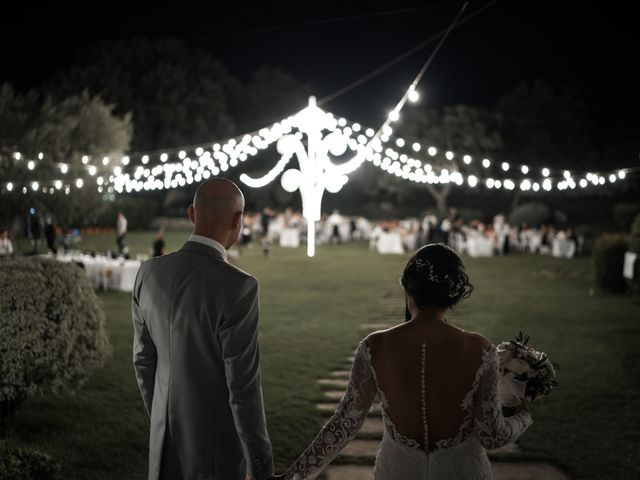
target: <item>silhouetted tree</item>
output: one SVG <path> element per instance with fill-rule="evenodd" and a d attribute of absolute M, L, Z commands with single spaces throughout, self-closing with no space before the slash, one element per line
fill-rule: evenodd
<path fill-rule="evenodd" d="M 130 115 L 126 114 L 120 117 L 113 114 L 114 107 L 105 103 L 98 97 L 85 92 L 56 101 L 49 97 L 40 98 L 34 91 L 24 96 L 16 94 L 9 85 L 0 86 L 0 129 L 3 133 L 0 139 L 0 177 L 5 181 L 15 182 L 16 189 L 10 193 L 3 188 L 1 200 L 3 220 L 7 223 L 26 210 L 27 206 L 38 206 L 54 213 L 59 220 L 66 222 L 85 216 L 100 206 L 103 197 L 97 191 L 96 177 L 101 176 L 106 177 L 112 173 L 112 165 L 103 165 L 99 162 L 104 156 L 119 157 L 129 148 L 132 130 Z M 87 166 L 81 162 L 82 155 L 89 155 L 98 169 L 94 178 L 87 174 Z M 72 186 L 69 196 L 59 189 L 52 196 L 49 192 L 57 179 Z M 27 166 L 28 159 L 36 159 L 41 151 L 46 153 L 42 160 L 38 160 L 36 169 L 29 170 Z M 16 190 L 26 184 L 31 185 L 34 180 L 40 184 L 36 192 L 29 187 L 26 194 Z M 74 181 L 81 177 L 85 183 L 82 188 L 77 188 Z M 60 167 L 60 162 L 69 165 L 68 170 L 65 174 Z M 22 155 L 22 160 L 17 160 L 12 156 L 18 150 Z"/>

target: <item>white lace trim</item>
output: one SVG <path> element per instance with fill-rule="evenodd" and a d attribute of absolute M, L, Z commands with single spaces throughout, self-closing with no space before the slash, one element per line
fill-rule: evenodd
<path fill-rule="evenodd" d="M 389 404 L 384 392 L 380 389 L 375 371 L 371 363 L 371 351 L 366 337 L 357 347 L 347 389 L 334 414 L 310 445 L 285 474 L 286 479 L 306 480 L 316 478 L 320 473 L 352 439 L 360 429 L 376 396 L 381 401 L 383 422 L 391 440 L 401 446 L 426 455 L 418 442 L 403 435 L 398 431 L 387 412 Z M 505 419 L 502 414 L 500 398 L 497 392 L 498 359 L 495 347 L 489 347 L 482 352 L 480 365 L 471 389 L 464 397 L 461 405 L 465 412 L 465 416 L 458 433 L 455 437 L 436 442 L 436 451 L 442 453 L 466 440 L 475 432 L 480 443 L 486 448 L 496 448 L 518 438 L 533 421 L 527 412 Z"/>

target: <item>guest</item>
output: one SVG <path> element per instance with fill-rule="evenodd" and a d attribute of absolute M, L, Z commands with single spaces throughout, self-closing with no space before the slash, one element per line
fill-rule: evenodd
<path fill-rule="evenodd" d="M 262 238 L 269 236 L 269 226 L 271 221 L 275 215 L 275 212 L 268 207 L 265 207 L 262 212 L 260 222 L 262 229 Z"/>
<path fill-rule="evenodd" d="M 242 247 L 251 246 L 252 238 L 253 238 L 252 234 L 254 219 L 254 217 L 250 215 L 245 215 L 244 220 L 244 225 L 241 231 L 240 238 L 240 246 Z"/>
<path fill-rule="evenodd" d="M 51 216 L 47 215 L 45 223 L 44 231 L 44 235 L 46 240 L 49 251 L 55 255 L 57 254 L 56 237 L 56 227 L 52 220 Z"/>
<path fill-rule="evenodd" d="M 125 247 L 124 240 L 127 232 L 127 228 L 128 224 L 127 220 L 123 213 L 124 212 L 118 212 L 117 217 L 116 229 L 117 233 L 117 238 L 116 240 L 118 248 L 118 253 L 121 254 L 125 253 Z"/>
<path fill-rule="evenodd" d="M 41 225 L 41 221 L 40 217 L 35 208 L 31 208 L 28 220 L 28 235 L 31 240 L 33 247 L 31 254 L 37 254 L 38 248 L 38 244 L 40 240 L 42 233 Z"/>
<path fill-rule="evenodd" d="M 263 256 L 268 257 L 270 249 L 270 242 L 269 237 L 263 234 L 262 241 L 262 246 Z"/>
<path fill-rule="evenodd" d="M 13 254 L 13 246 L 11 241 L 9 238 L 7 229 L 3 229 L 0 233 L 0 256 L 9 256 Z"/>
<path fill-rule="evenodd" d="M 62 244 L 64 251 L 65 254 L 67 254 L 71 246 L 72 239 L 71 238 L 71 233 L 69 229 L 63 224 L 61 228 L 62 232 Z"/>
<path fill-rule="evenodd" d="M 163 255 L 165 246 L 164 235 L 164 229 L 161 228 L 156 235 L 156 237 L 152 245 L 153 250 L 152 257 L 158 257 Z"/>
<path fill-rule="evenodd" d="M 566 236 L 569 241 L 574 243 L 575 247 L 575 251 L 578 252 L 579 242 L 578 236 L 576 234 L 573 229 L 569 228 L 566 232 Z"/>
<path fill-rule="evenodd" d="M 340 214 L 339 210 L 335 209 L 328 219 L 328 223 L 331 229 L 331 234 L 329 240 L 332 244 L 335 238 L 335 243 L 341 243 L 341 238 L 339 228 L 343 221 L 343 219 Z"/>
<path fill-rule="evenodd" d="M 355 217 L 351 217 L 349 222 L 349 226 L 350 240 L 353 241 L 359 239 L 358 231 Z"/>

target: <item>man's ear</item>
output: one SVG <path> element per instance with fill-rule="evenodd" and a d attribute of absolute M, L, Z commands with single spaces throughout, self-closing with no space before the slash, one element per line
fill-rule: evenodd
<path fill-rule="evenodd" d="M 242 212 L 238 212 L 234 214 L 232 222 L 232 229 L 236 229 L 240 226 L 242 221 L 242 217 L 243 213 Z"/>
<path fill-rule="evenodd" d="M 191 223 L 195 225 L 195 213 L 193 205 L 191 204 L 188 208 L 188 216 Z"/>

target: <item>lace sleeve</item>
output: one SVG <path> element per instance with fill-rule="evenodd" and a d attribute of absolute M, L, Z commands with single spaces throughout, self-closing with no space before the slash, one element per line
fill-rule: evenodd
<path fill-rule="evenodd" d="M 499 365 L 497 352 L 494 347 L 483 351 L 479 383 L 475 398 L 474 412 L 476 433 L 482 445 L 487 449 L 496 449 L 508 443 L 515 442 L 526 430 L 532 423 L 532 418 L 528 412 L 522 412 L 510 417 L 504 417 L 502 410 L 502 402 L 498 394 L 497 387 L 499 376 Z"/>
<path fill-rule="evenodd" d="M 370 409 L 376 394 L 375 382 L 370 365 L 370 355 L 366 339 L 361 342 L 356 350 L 353 364 L 346 392 L 340 401 L 336 410 L 332 417 L 323 427 L 311 444 L 288 470 L 285 475 L 286 480 L 304 480 L 315 479 L 322 471 L 354 437 L 361 427 Z"/>

